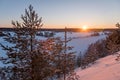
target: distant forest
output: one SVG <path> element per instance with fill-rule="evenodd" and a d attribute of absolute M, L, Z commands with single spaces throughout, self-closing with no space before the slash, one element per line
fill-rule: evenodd
<path fill-rule="evenodd" d="M 61 29 L 49 28 L 51 29 L 47 28 L 42 28 L 39 30 L 44 31 L 50 31 L 61 32 L 65 31 L 65 29 Z M 89 29 L 86 31 L 113 31 L 117 29 L 118 28 L 108 28 L 104 29 Z M 67 30 L 66 28 L 67 32 L 81 32 L 83 30 L 79 28 L 67 28 Z M 14 28 L 0 28 L 0 31 L 14 31 Z"/>

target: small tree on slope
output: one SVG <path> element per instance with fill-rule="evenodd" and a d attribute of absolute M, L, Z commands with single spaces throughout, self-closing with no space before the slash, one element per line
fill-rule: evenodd
<path fill-rule="evenodd" d="M 118 29 L 114 31 L 106 38 L 106 42 L 107 42 L 106 46 L 110 54 L 112 54 L 120 50 L 120 24 L 118 23 L 117 22 L 116 27 L 118 27 Z"/>

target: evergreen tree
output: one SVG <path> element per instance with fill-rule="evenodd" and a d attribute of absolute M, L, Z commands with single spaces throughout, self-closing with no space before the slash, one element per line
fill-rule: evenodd
<path fill-rule="evenodd" d="M 5 68 L 0 68 L 0 80 L 6 80 L 7 79 L 4 71 L 5 71 Z M 3 69 L 4 69 L 4 70 L 3 71 Z"/>
<path fill-rule="evenodd" d="M 76 63 L 78 67 L 81 67 L 82 65 L 83 57 L 81 53 L 82 52 L 80 52 L 77 58 L 77 62 Z"/>
<path fill-rule="evenodd" d="M 73 47 L 69 46 L 67 46 L 67 43 L 72 39 L 68 39 L 67 36 L 67 29 L 65 26 L 65 30 L 64 41 L 64 47 L 63 51 L 64 49 L 64 54 L 62 54 L 62 59 L 63 57 L 62 61 L 63 59 L 62 63 L 63 67 L 62 65 L 62 69 L 64 80 L 66 80 L 66 74 L 69 74 L 75 71 L 72 70 L 74 70 L 75 64 L 75 54 L 74 53 L 76 52 L 69 52 L 70 49 L 71 51 Z"/>
<path fill-rule="evenodd" d="M 35 36 L 37 31 L 42 27 L 42 18 L 38 18 L 38 16 L 36 12 L 34 11 L 32 6 L 30 4 L 28 11 L 26 8 L 25 11 L 25 15 L 21 15 L 21 18 L 23 22 L 20 24 L 17 20 L 16 22 L 12 21 L 13 26 L 14 30 L 13 32 L 6 32 L 4 39 L 6 41 L 11 44 L 11 46 L 7 45 L 8 46 L 1 44 L 1 46 L 6 52 L 7 57 L 6 58 L 2 57 L 1 60 L 2 60 L 4 64 L 9 64 L 9 66 L 7 68 L 6 75 L 9 75 L 9 73 L 11 74 L 8 79 L 9 80 L 35 80 L 35 70 L 34 70 L 35 68 L 33 63 L 34 59 L 35 53 L 34 53 L 36 49 L 38 42 L 37 44 L 36 36 Z"/>
<path fill-rule="evenodd" d="M 95 63 L 93 62 L 100 58 L 104 57 L 108 55 L 108 51 L 106 47 L 106 40 L 99 40 L 95 43 L 92 43 L 88 48 L 86 52 L 82 61 L 82 66 L 80 67 L 85 68 L 87 66 L 88 66 L 89 63 Z"/>
<path fill-rule="evenodd" d="M 69 51 L 70 50 L 73 48 L 66 45 L 69 40 L 65 37 L 65 41 L 63 41 L 59 38 L 48 38 L 48 39 L 44 41 L 40 40 L 40 41 L 36 39 L 36 34 L 38 31 L 42 26 L 42 18 L 38 18 L 38 16 L 31 5 L 30 4 L 28 11 L 26 8 L 25 11 L 25 15 L 22 15 L 21 18 L 23 22 L 20 24 L 17 20 L 16 22 L 12 21 L 12 23 L 14 27 L 14 31 L 12 32 L 6 32 L 5 35 L 4 40 L 10 44 L 12 45 L 8 45 L 0 44 L 1 46 L 6 52 L 7 57 L 1 57 L 0 59 L 4 64 L 8 64 L 8 66 L 4 67 L 2 72 L 1 74 L 5 73 L 4 77 L 6 77 L 6 80 L 49 80 L 55 78 L 57 78 L 56 79 L 64 76 L 66 79 L 66 74 L 67 74 L 72 71 L 73 71 L 75 58 L 74 52 Z M 69 52 L 67 52 L 68 49 Z"/>
<path fill-rule="evenodd" d="M 106 46 L 110 54 L 112 54 L 120 50 L 120 24 L 118 23 L 117 22 L 116 27 L 117 27 L 119 28 L 114 31 L 106 38 L 106 42 L 107 42 Z"/>
<path fill-rule="evenodd" d="M 39 58 L 35 59 L 36 66 L 35 66 L 39 74 L 35 75 L 38 76 L 38 80 L 40 79 L 54 79 L 52 78 L 57 79 L 63 77 L 64 75 L 65 73 L 65 75 L 70 73 L 70 72 L 74 70 L 74 65 L 75 57 L 74 52 L 71 52 L 71 51 L 66 54 L 64 52 L 65 48 L 64 43 L 60 37 L 56 37 L 58 38 L 48 38 L 48 39 L 44 41 L 40 41 L 39 44 L 40 42 L 38 50 L 38 54 L 39 52 L 41 55 L 42 56 L 38 56 L 39 54 L 36 56 Z M 47 78 L 46 77 L 47 75 Z"/>

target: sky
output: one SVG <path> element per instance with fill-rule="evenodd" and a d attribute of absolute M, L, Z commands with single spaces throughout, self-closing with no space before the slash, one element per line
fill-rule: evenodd
<path fill-rule="evenodd" d="M 37 14 L 38 12 L 39 17 L 42 17 L 43 25 L 44 23 L 43 28 L 62 28 L 66 27 L 71 28 L 81 28 L 81 27 L 86 25 L 90 28 L 115 28 L 115 24 L 118 22 L 120 22 L 120 0 L 0 0 L 0 27 L 12 27 L 11 21 L 21 21 L 21 14 L 24 14 L 25 8 L 28 9 L 28 7 L 30 4 L 34 7 L 34 11 L 35 10 Z"/>

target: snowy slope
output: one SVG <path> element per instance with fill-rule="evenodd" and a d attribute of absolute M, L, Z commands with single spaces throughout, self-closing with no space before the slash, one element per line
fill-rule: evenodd
<path fill-rule="evenodd" d="M 79 74 L 80 78 L 79 80 L 120 80 L 120 61 L 117 61 L 115 60 L 117 55 L 111 55 L 109 56 L 108 56 L 104 58 L 102 58 L 96 61 L 96 63 L 90 67 L 83 70 L 79 69 L 81 68 L 76 69 L 76 72 L 78 76 Z M 118 52 L 119 53 L 120 55 L 120 52 Z"/>

